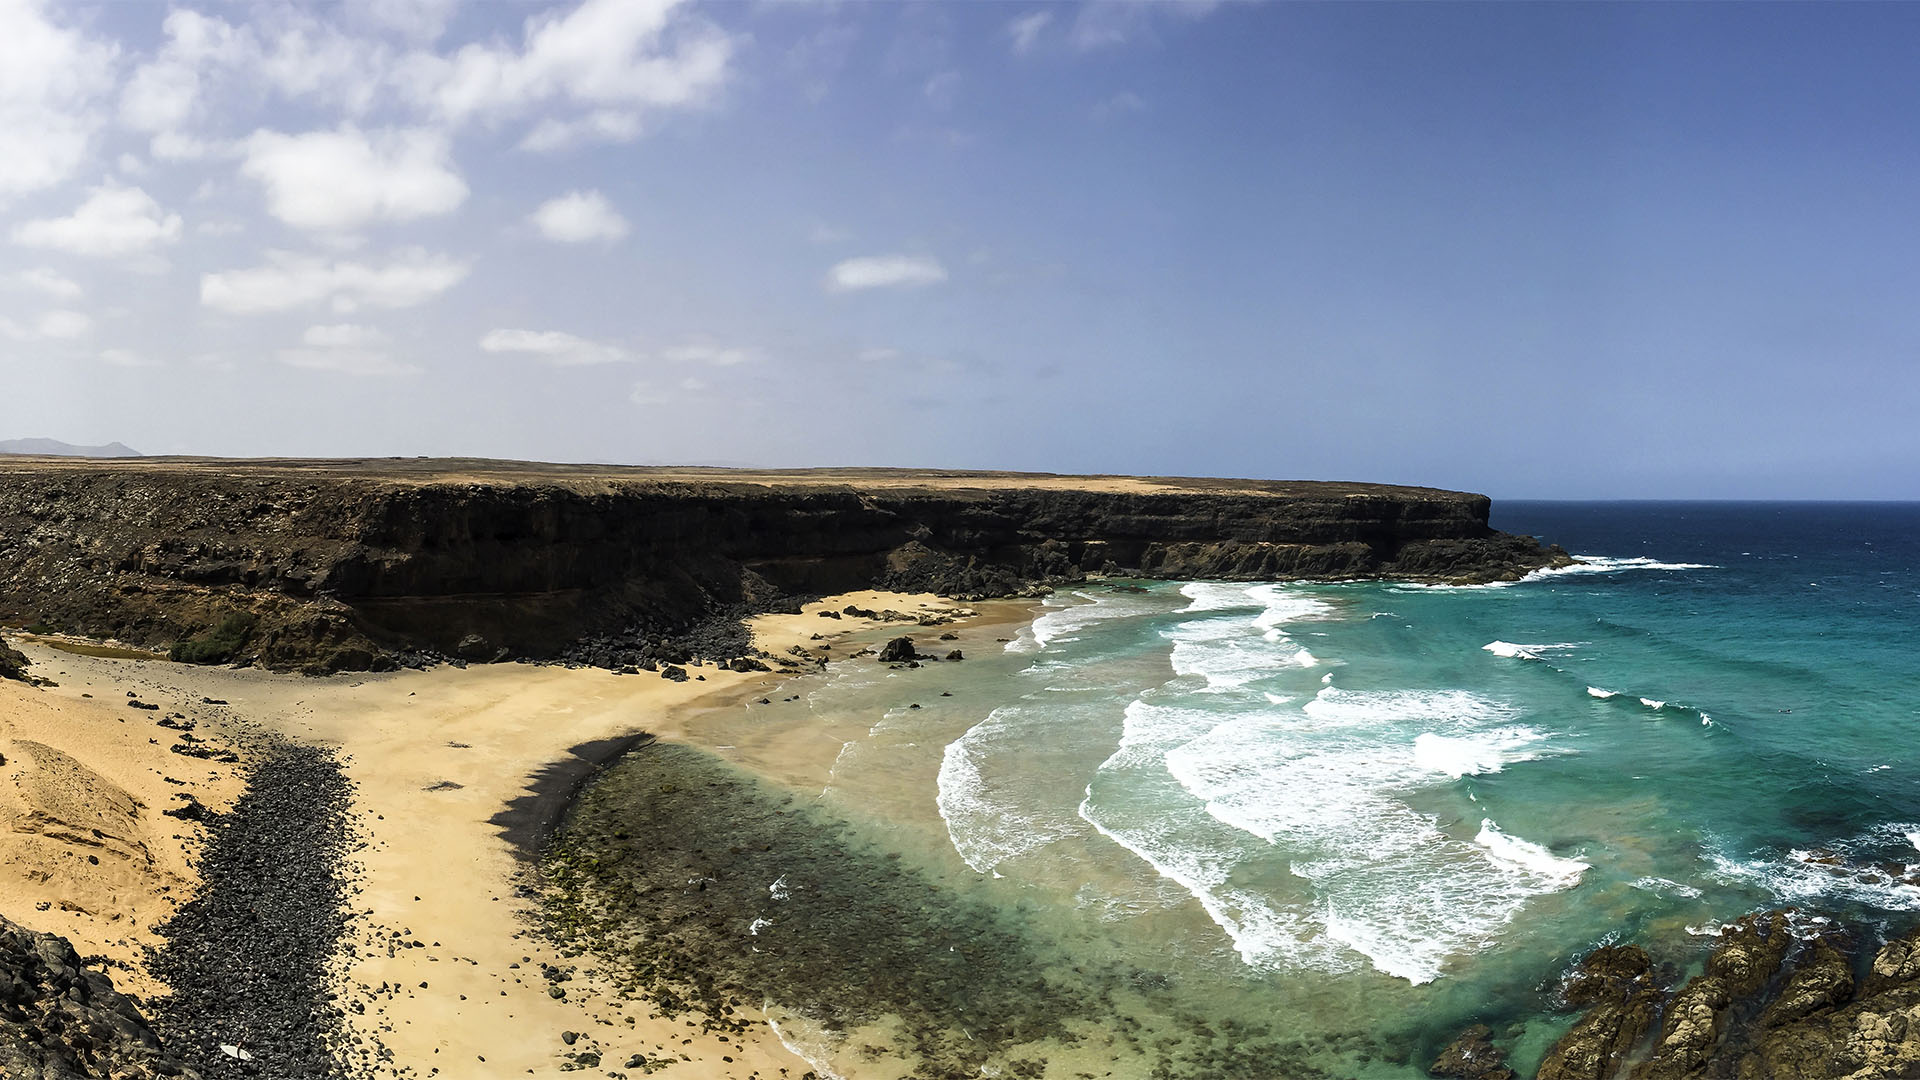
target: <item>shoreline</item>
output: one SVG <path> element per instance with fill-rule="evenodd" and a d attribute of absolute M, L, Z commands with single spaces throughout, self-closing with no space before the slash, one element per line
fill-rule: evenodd
<path fill-rule="evenodd" d="M 617 1069 L 630 1060 L 693 1062 L 703 1076 L 752 1078 L 797 1077 L 813 1068 L 770 1023 L 725 1037 L 652 1015 L 587 963 L 548 942 L 541 932 L 532 858 L 579 794 L 606 765 L 663 730 L 683 731 L 701 715 L 773 693 L 796 675 L 689 665 L 687 681 L 548 665 L 502 664 L 320 679 L 249 669 L 200 667 L 63 650 L 21 634 L 34 674 L 62 685 L 44 688 L 0 683 L 0 744 L 7 742 L 7 773 L 38 765 L 14 748 L 26 734 L 90 754 L 124 743 L 128 759 L 111 774 L 139 788 L 129 812 L 152 831 L 176 835 L 175 877 L 147 888 L 152 897 L 95 927 L 78 913 L 50 919 L 61 898 L 20 897 L 7 883 L 17 866 L 0 867 L 0 911 L 22 925 L 67 935 L 82 953 L 105 955 L 121 988 L 149 1001 L 164 993 L 144 966 L 157 926 L 202 885 L 189 862 L 206 838 L 201 826 L 158 816 L 177 787 L 213 811 L 227 811 L 246 790 L 239 777 L 265 755 L 226 765 L 179 757 L 146 735 L 155 718 L 200 717 L 198 738 L 279 738 L 334 755 L 349 786 L 356 848 L 344 860 L 347 929 L 325 975 L 347 1013 L 338 1047 L 375 1054 L 355 1063 L 365 1075 L 421 1077 L 468 1073 L 554 1077 L 595 1066 Z M 925 619 L 948 619 L 960 605 L 929 595 L 864 591 L 815 602 L 756 630 L 756 645 L 775 655 L 831 653 L 848 636 L 894 628 L 909 634 Z M 828 605 L 901 610 L 912 621 L 816 617 Z M 185 765 L 210 767 L 190 788 L 165 781 Z M 127 688 L 163 707 L 152 714 L 125 706 Z"/>

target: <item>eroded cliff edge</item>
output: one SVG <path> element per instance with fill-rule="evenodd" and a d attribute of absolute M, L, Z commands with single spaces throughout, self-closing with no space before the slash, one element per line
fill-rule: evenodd
<path fill-rule="evenodd" d="M 488 659 L 557 657 L 591 636 L 682 628 L 716 612 L 767 606 L 784 598 L 882 586 L 979 598 L 1098 573 L 1245 580 L 1396 578 L 1435 581 L 1499 581 L 1566 559 L 1562 551 L 1490 529 L 1485 495 L 1386 485 L 869 470 L 748 471 L 565 466 L 455 459 L 344 461 L 161 459 L 105 462 L 25 458 L 0 461 L 0 623 L 165 647 L 192 640 L 219 644 L 222 628 L 245 641 L 234 657 L 274 666 L 336 670 L 388 666 L 397 654 L 426 651 Z"/>

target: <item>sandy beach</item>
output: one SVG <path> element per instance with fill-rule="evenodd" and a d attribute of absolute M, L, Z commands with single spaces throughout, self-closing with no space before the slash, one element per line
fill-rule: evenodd
<path fill-rule="evenodd" d="M 350 1029 L 391 1052 L 390 1076 L 562 1075 L 593 1061 L 614 1069 L 637 1057 L 697 1064 L 699 1076 L 744 1077 L 803 1076 L 810 1067 L 762 1024 L 733 1035 L 702 1031 L 693 1020 L 656 1018 L 644 1002 L 623 1001 L 587 959 L 559 954 L 533 931 L 528 863 L 496 821 L 548 765 L 544 784 L 572 783 L 591 769 L 570 751 L 645 731 L 665 737 L 684 734 L 709 710 L 730 710 L 776 693 L 794 676 L 691 666 L 685 682 L 592 669 L 507 664 L 325 679 L 62 652 L 41 639 L 14 641 L 53 688 L 0 683 L 0 751 L 5 753 L 0 913 L 25 925 L 67 935 L 83 955 L 103 955 L 118 985 L 142 997 L 165 992 L 147 977 L 142 958 L 160 922 L 196 887 L 190 860 L 201 827 L 160 813 L 189 796 L 218 811 L 242 791 L 242 765 L 198 760 L 171 752 L 180 731 L 156 723 L 194 724 L 194 737 L 220 747 L 257 732 L 337 749 L 352 784 L 361 848 L 351 869 L 354 950 L 333 975 L 351 1010 Z M 964 617 L 960 606 L 930 595 L 863 592 L 816 601 L 799 614 L 754 619 L 756 645 L 774 655 L 834 656 L 837 642 Z M 897 614 L 891 619 L 820 616 L 849 607 Z"/>

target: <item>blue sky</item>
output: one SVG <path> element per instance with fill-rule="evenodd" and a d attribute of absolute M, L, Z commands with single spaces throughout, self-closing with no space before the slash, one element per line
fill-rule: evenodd
<path fill-rule="evenodd" d="M 127 442 L 147 452 L 252 455 L 469 455 L 639 463 L 870 464 L 1380 480 L 1469 488 L 1507 497 L 1920 497 L 1920 5 L 885 3 L 462 3 L 457 0 L 356 0 L 306 7 L 225 2 L 99 5 L 0 0 L 0 434 Z"/>

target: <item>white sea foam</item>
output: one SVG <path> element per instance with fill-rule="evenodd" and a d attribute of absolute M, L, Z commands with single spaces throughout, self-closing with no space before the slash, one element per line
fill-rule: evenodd
<path fill-rule="evenodd" d="M 1483 819 L 1480 831 L 1474 841 L 1486 849 L 1495 861 L 1518 868 L 1547 884 L 1559 889 L 1572 888 L 1591 864 L 1556 856 L 1544 846 L 1502 833 L 1492 819 Z"/>
<path fill-rule="evenodd" d="M 1654 710 L 1659 710 L 1664 708 L 1669 704 L 1665 701 L 1642 697 L 1638 699 L 1642 705 Z"/>
<path fill-rule="evenodd" d="M 1343 691 L 1328 686 L 1299 709 L 1232 715 L 1208 707 L 1137 701 L 1128 707 L 1128 730 L 1140 740 L 1125 753 L 1127 767 L 1146 775 L 1157 751 L 1167 772 L 1218 822 L 1265 842 L 1289 856 L 1289 870 L 1312 888 L 1308 910 L 1330 938 L 1363 955 L 1379 970 L 1420 983 L 1436 978 L 1449 957 L 1476 947 L 1506 924 L 1531 897 L 1573 886 L 1572 863 L 1514 838 L 1463 840 L 1448 836 L 1433 817 L 1410 807 L 1404 795 L 1467 773 L 1491 771 L 1549 750 L 1545 734 L 1512 723 L 1510 706 L 1463 691 Z M 1186 832 L 1161 836 L 1159 848 L 1135 836 L 1129 846 L 1160 865 L 1196 858 Z"/>
<path fill-rule="evenodd" d="M 1908 841 L 1918 850 L 1920 850 L 1920 830 L 1909 831 L 1904 834 Z"/>
<path fill-rule="evenodd" d="M 1588 686 L 1585 691 L 1591 696 L 1598 699 L 1611 699 L 1619 696 L 1619 692 L 1605 689 L 1593 686 Z"/>
<path fill-rule="evenodd" d="M 758 936 L 761 929 L 774 925 L 772 920 L 763 917 L 761 918 L 756 918 L 749 924 L 748 933 L 752 936 Z"/>
<path fill-rule="evenodd" d="M 776 901 L 784 901 L 790 899 L 791 893 L 789 888 L 787 875 L 782 875 L 769 885 L 769 892 L 772 899 Z"/>
<path fill-rule="evenodd" d="M 1279 667 L 1317 667 L 1322 661 L 1286 635 L 1282 628 L 1298 621 L 1331 617 L 1336 612 L 1331 604 L 1280 585 L 1233 585 L 1217 583 L 1192 583 L 1181 589 L 1192 603 L 1183 613 L 1198 612 L 1202 617 L 1185 621 L 1162 633 L 1171 644 L 1170 662 L 1178 674 L 1204 678 L 1208 693 L 1232 691 L 1273 675 Z M 1258 613 L 1245 618 L 1230 613 L 1240 610 L 1258 608 Z"/>
<path fill-rule="evenodd" d="M 1543 654 L 1577 647 L 1578 643 L 1566 642 L 1546 644 L 1519 644 L 1497 640 L 1482 646 L 1483 650 L 1500 657 L 1530 660 L 1541 660 L 1546 659 Z"/>
<path fill-rule="evenodd" d="M 1414 761 L 1420 768 L 1454 778 L 1500 772 L 1507 764 L 1541 757 L 1537 748 L 1547 737 L 1544 733 L 1531 728 L 1515 726 L 1467 735 L 1443 735 L 1432 732 L 1423 732 L 1415 738 L 1413 748 Z"/>
<path fill-rule="evenodd" d="M 1659 877 L 1642 877 L 1630 883 L 1632 887 L 1646 891 L 1662 894 L 1668 894 L 1690 899 L 1696 899 L 1704 895 L 1700 889 L 1682 883 Z"/>
<path fill-rule="evenodd" d="M 1524 646 L 1497 640 L 1482 646 L 1483 650 L 1504 658 L 1540 659 L 1537 653 Z"/>
<path fill-rule="evenodd" d="M 997 776 L 1007 761 L 1031 755 L 1035 712 L 1050 712 L 1016 705 L 998 708 L 945 747 L 938 776 L 936 802 L 954 848 L 973 870 L 986 875 L 1007 860 L 1025 854 L 1057 840 L 1067 829 L 1037 804 L 1031 786 L 1020 782 L 1019 775 Z"/>
<path fill-rule="evenodd" d="M 1615 573 L 1627 571 L 1667 571 L 1671 572 L 1718 569 L 1716 565 L 1678 562 L 1666 562 L 1646 557 L 1612 557 L 1593 555 L 1574 555 L 1575 562 L 1568 566 L 1544 568 L 1530 572 L 1521 580 L 1532 581 L 1573 575 Z"/>
<path fill-rule="evenodd" d="M 826 1063 L 830 1053 L 821 1039 L 803 1039 L 791 1026 L 784 1028 L 769 1014 L 766 1019 L 769 1027 L 783 1046 L 791 1053 L 805 1062 L 823 1080 L 844 1080 L 843 1076 L 829 1067 Z M 775 1007 L 769 999 L 763 1006 L 763 1013 L 770 1013 Z"/>
<path fill-rule="evenodd" d="M 1057 642 L 1073 639 L 1079 632 L 1103 621 L 1134 616 L 1152 610 L 1152 600 L 1133 594 L 1100 594 L 1078 591 L 1066 596 L 1057 594 L 1042 601 L 1045 610 L 1003 647 L 1008 652 L 1038 652 Z"/>
<path fill-rule="evenodd" d="M 1863 904 L 1891 911 L 1920 911 L 1920 867 L 1905 861 L 1908 848 L 1920 848 L 1920 827 L 1910 823 L 1880 825 L 1861 834 L 1832 841 L 1817 850 L 1793 849 L 1783 857 L 1710 852 L 1708 858 L 1718 876 L 1727 880 L 1761 886 L 1783 901 L 1817 906 L 1838 901 Z"/>

